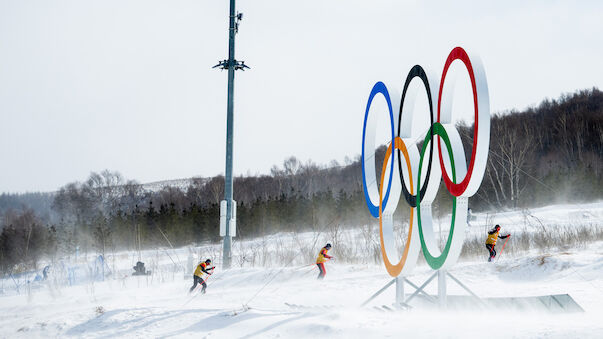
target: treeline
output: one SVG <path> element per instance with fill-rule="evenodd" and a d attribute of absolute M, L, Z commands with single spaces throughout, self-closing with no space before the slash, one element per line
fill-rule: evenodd
<path fill-rule="evenodd" d="M 40 218 L 37 217 L 33 210 L 27 209 L 20 213 L 12 213 L 4 218 L 7 223 L 2 229 L 0 236 L 0 272 L 10 272 L 14 270 L 18 271 L 37 267 L 39 261 L 44 255 L 53 261 L 58 252 L 57 229 L 53 226 L 45 226 Z"/>
<path fill-rule="evenodd" d="M 559 203 L 573 203 L 596 200 L 603 198 L 603 180 L 601 175 L 603 170 L 603 92 L 595 88 L 563 96 L 557 100 L 545 100 L 538 106 L 522 112 L 515 111 L 494 115 L 491 121 L 491 139 L 487 170 L 476 199 L 470 201 L 476 209 L 494 209 L 502 207 L 524 208 Z M 472 136 L 473 131 L 471 127 L 464 126 L 461 131 L 467 153 L 472 141 L 468 136 Z"/>
<path fill-rule="evenodd" d="M 0 268 L 5 272 L 20 267 L 33 267 L 41 256 L 73 255 L 77 247 L 83 253 L 93 252 L 102 254 L 118 249 L 138 249 L 156 246 L 180 246 L 218 240 L 219 204 L 224 194 L 224 178 L 220 176 L 209 178 L 193 178 L 187 188 L 167 186 L 153 192 L 134 181 L 127 181 L 117 172 L 104 171 L 91 174 L 87 181 L 67 184 L 52 195 L 31 195 L 27 198 L 38 203 L 29 205 L 22 196 L 0 195 Z M 491 119 L 491 139 L 487 170 L 479 193 L 469 201 L 473 211 L 507 208 L 524 208 L 556 203 L 595 200 L 603 197 L 603 182 L 601 178 L 603 163 L 603 93 L 595 88 L 563 96 L 557 100 L 546 100 L 538 106 L 522 112 L 513 111 L 495 115 Z M 293 156 L 272 169 L 269 175 L 234 178 L 234 197 L 237 202 L 237 233 L 238 238 L 253 237 L 285 231 L 321 230 L 335 223 L 352 227 L 374 222 L 366 210 L 362 182 L 360 158 L 348 159 L 342 164 L 335 162 L 323 167 L 310 161 L 303 163 Z M 442 187 L 434 205 L 434 216 L 443 216 L 450 213 L 451 198 Z M 471 151 L 473 126 L 458 125 L 468 155 Z M 376 163 L 381 165 L 385 152 L 385 145 L 376 151 Z M 409 209 L 400 207 L 397 213 L 406 214 Z M 15 204 L 15 197 L 19 198 L 20 207 Z"/>

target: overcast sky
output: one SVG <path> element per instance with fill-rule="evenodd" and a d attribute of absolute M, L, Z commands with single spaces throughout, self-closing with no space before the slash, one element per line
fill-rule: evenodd
<path fill-rule="evenodd" d="M 228 0 L 205 0 L 70 0 L 0 0 L 0 192 L 52 191 L 69 182 L 85 179 L 91 171 L 117 170 L 127 178 L 145 182 L 196 176 L 212 176 L 225 172 L 226 73 L 211 68 L 218 60 L 227 58 Z M 245 14 L 237 38 L 237 59 L 246 61 L 253 69 L 235 74 L 235 174 L 269 173 L 269 169 L 291 155 L 323 164 L 360 154 L 363 113 L 371 86 L 378 80 L 400 87 L 409 69 L 418 63 L 439 75 L 448 52 L 457 45 L 481 56 L 488 79 L 492 111 L 496 112 L 535 105 L 543 99 L 584 88 L 603 87 L 603 1 L 495 1 L 308 0 L 299 1 L 239 0 L 236 7 Z"/>

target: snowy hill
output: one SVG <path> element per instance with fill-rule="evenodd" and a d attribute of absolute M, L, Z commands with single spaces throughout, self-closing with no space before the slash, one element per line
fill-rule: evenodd
<path fill-rule="evenodd" d="M 455 337 L 497 337 L 603 338 L 603 323 L 599 320 L 603 310 L 603 241 L 594 241 L 585 246 L 557 249 L 547 252 L 535 248 L 524 252 L 505 252 L 497 263 L 485 263 L 485 255 L 465 258 L 450 271 L 481 297 L 532 296 L 569 293 L 586 312 L 577 314 L 551 314 L 508 312 L 495 309 L 485 311 L 447 312 L 420 310 L 383 312 L 372 306 L 393 304 L 394 292 L 392 287 L 364 308 L 359 305 L 392 279 L 381 265 L 371 262 L 341 263 L 336 260 L 327 264 L 327 279 L 316 281 L 317 270 L 312 260 L 300 255 L 287 256 L 289 252 L 298 254 L 303 244 L 321 243 L 330 235 L 325 233 L 316 238 L 315 234 L 283 234 L 268 238 L 237 242 L 233 250 L 249 254 L 263 250 L 272 261 L 254 263 L 235 256 L 231 270 L 217 270 L 208 280 L 207 294 L 186 294 L 192 282 L 190 262 L 207 257 L 220 259 L 220 244 L 207 244 L 197 248 L 159 249 L 141 252 L 141 258 L 154 273 L 149 276 L 131 277 L 132 266 L 139 259 L 136 252 L 123 252 L 107 256 L 106 265 L 100 264 L 94 255 L 55 265 L 48 281 L 35 281 L 35 272 L 2 280 L 0 300 L 0 337 L 15 338 L 58 337 L 110 338 L 117 337 L 283 338 L 306 338 L 312 336 L 343 338 L 408 337 L 414 338 Z M 511 232 L 539 232 L 536 220 L 552 228 L 579 225 L 600 224 L 603 217 L 603 202 L 585 205 L 553 206 L 537 210 L 499 213 L 493 218 Z M 485 227 L 481 224 L 492 219 L 491 215 L 476 214 L 468 236 L 481 236 Z M 434 272 L 428 267 L 420 263 L 410 280 L 419 285 Z M 449 283 L 448 294 L 467 294 L 453 283 Z M 345 230 L 353 241 L 361 232 L 357 230 Z M 429 294 L 437 294 L 435 283 L 426 288 Z M 331 254 L 344 256 L 334 247 Z M 314 252 L 322 245 L 315 245 Z"/>
<path fill-rule="evenodd" d="M 166 187 L 170 187 L 177 188 L 185 192 L 191 184 L 193 184 L 194 180 L 201 180 L 202 183 L 208 180 L 207 178 L 185 178 L 183 179 L 179 179 L 165 180 L 147 183 L 141 184 L 143 190 L 151 192 L 157 192 L 161 190 Z"/>

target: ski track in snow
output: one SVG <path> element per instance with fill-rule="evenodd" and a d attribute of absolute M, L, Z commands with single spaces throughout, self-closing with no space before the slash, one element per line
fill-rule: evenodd
<path fill-rule="evenodd" d="M 532 312 L 502 312 L 498 310 L 454 312 L 415 309 L 411 311 L 382 312 L 371 307 L 381 305 L 391 306 L 395 295 L 393 286 L 363 309 L 359 305 L 392 279 L 380 265 L 340 264 L 333 262 L 327 263 L 327 278 L 322 281 L 315 280 L 318 272 L 314 265 L 280 268 L 235 268 L 216 272 L 208 281 L 207 295 L 186 294 L 192 282 L 190 275 L 177 274 L 148 277 L 127 277 L 52 289 L 44 283 L 29 293 L 21 286 L 21 294 L 9 293 L 10 280 L 4 278 L 0 298 L 0 338 L 39 338 L 58 337 L 95 338 L 181 338 L 194 336 L 200 338 L 303 338 L 325 336 L 337 338 L 455 338 L 459 337 L 482 338 L 603 338 L 603 242 L 596 242 L 583 249 L 569 249 L 552 253 L 531 252 L 523 257 L 502 256 L 500 262 L 461 261 L 450 272 L 482 297 L 532 296 L 569 293 L 584 309 L 586 313 L 572 314 L 544 314 Z M 419 285 L 433 273 L 429 266 L 419 265 L 410 280 Z M 535 211 L 550 218 L 565 218 L 557 205 Z M 448 280 L 448 293 L 452 295 L 465 294 L 453 281 Z M 601 218 L 603 203 L 599 203 L 585 216 Z M 121 255 L 120 267 L 129 268 L 133 253 Z M 565 208 L 566 215 L 586 215 L 570 206 Z M 434 280 L 426 289 L 429 294 L 437 294 L 437 285 Z M 517 213 L 506 215 L 507 219 L 522 219 Z"/>

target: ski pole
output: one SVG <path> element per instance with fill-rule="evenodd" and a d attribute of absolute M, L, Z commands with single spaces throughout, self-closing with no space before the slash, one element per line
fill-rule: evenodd
<path fill-rule="evenodd" d="M 497 262 L 498 262 L 504 250 L 505 246 L 508 241 L 510 237 L 509 235 L 505 241 L 505 242 L 502 247 L 498 257 L 496 261 Z"/>
<path fill-rule="evenodd" d="M 204 281 L 204 282 L 207 286 L 207 282 L 211 276 L 212 275 L 214 274 L 212 272 L 210 275 L 209 273 Z M 203 284 L 199 285 L 202 286 L 202 285 Z"/>
<path fill-rule="evenodd" d="M 296 272 L 297 271 L 303 270 L 303 269 L 313 265 L 317 265 L 313 263 L 312 264 L 302 265 L 295 268 Z"/>

